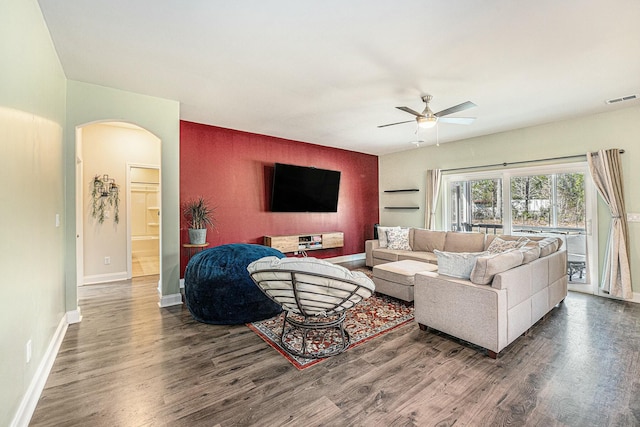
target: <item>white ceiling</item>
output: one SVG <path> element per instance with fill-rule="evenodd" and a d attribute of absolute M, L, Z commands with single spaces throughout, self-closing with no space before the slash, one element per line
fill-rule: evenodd
<path fill-rule="evenodd" d="M 436 112 L 471 99 L 478 107 L 453 116 L 478 117 L 472 125 L 439 124 L 437 134 L 441 143 L 636 105 L 638 100 L 608 106 L 604 100 L 640 93 L 640 0 L 453 0 L 449 1 L 407 0 L 238 1 L 204 0 L 38 0 L 68 79 L 76 80 L 179 101 L 182 119 L 191 121 L 378 155 L 413 148 L 410 142 L 421 138 L 427 144 L 436 143 L 436 130 L 416 131 L 413 123 L 378 129 L 378 125 L 412 119 L 410 115 L 393 107 L 406 106 L 422 112 L 421 94 L 433 94 L 432 109 Z"/>

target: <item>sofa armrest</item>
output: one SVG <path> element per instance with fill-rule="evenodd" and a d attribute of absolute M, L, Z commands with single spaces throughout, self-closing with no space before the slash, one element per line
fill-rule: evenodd
<path fill-rule="evenodd" d="M 458 279 L 432 272 L 420 272 L 415 275 L 414 296 L 414 307 L 415 319 L 417 323 L 430 327 L 498 353 L 508 344 L 507 326 L 507 297 L 506 290 L 497 289 L 487 285 L 476 285 L 467 280 Z"/>
<path fill-rule="evenodd" d="M 377 240 L 366 240 L 365 243 L 365 249 L 366 259 L 365 264 L 369 267 L 373 267 L 373 256 L 372 251 L 380 247 L 379 240 L 375 239 Z"/>

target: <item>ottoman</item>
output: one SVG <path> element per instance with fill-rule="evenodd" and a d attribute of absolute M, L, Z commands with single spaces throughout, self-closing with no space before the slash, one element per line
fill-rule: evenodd
<path fill-rule="evenodd" d="M 414 281 L 416 273 L 426 271 L 437 271 L 437 265 L 413 260 L 404 260 L 394 262 L 381 264 L 374 266 L 372 272 L 374 282 L 376 286 L 376 292 L 391 296 L 409 302 L 414 300 Z"/>
<path fill-rule="evenodd" d="M 277 250 L 266 246 L 251 244 L 228 244 L 200 251 L 190 259 L 185 272 L 185 301 L 188 309 L 194 319 L 202 323 L 231 325 L 248 323 L 273 317 L 282 312 L 281 306 L 266 296 L 250 277 L 246 267 L 252 262 L 267 256 L 273 256 L 284 259 L 284 254 Z"/>

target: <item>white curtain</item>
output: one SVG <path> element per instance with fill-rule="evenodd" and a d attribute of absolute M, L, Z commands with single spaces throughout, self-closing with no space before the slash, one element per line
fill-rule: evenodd
<path fill-rule="evenodd" d="M 592 178 L 602 198 L 609 207 L 612 219 L 607 244 L 604 262 L 604 270 L 600 286 L 603 291 L 607 292 L 612 296 L 627 299 L 633 299 L 630 268 L 629 232 L 624 199 L 621 158 L 619 149 L 610 149 L 586 154 Z"/>
<path fill-rule="evenodd" d="M 441 169 L 435 169 L 433 170 L 427 170 L 426 191 L 425 218 L 425 229 L 435 229 L 435 214 L 436 206 L 439 195 L 441 180 Z"/>

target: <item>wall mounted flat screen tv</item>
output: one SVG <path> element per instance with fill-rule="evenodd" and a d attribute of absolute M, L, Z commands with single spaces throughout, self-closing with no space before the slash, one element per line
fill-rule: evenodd
<path fill-rule="evenodd" d="M 276 212 L 337 212 L 340 177 L 341 173 L 337 171 L 285 164 L 275 162 L 271 203 L 271 211 Z"/>

